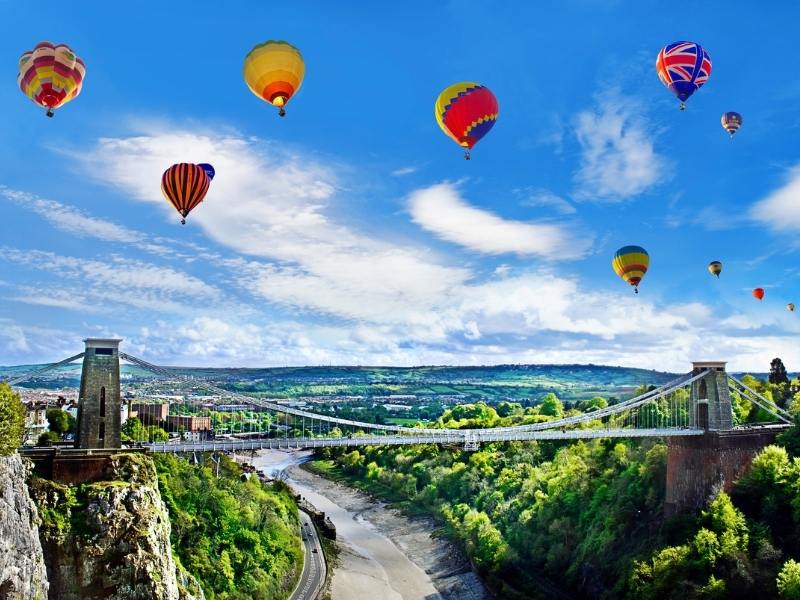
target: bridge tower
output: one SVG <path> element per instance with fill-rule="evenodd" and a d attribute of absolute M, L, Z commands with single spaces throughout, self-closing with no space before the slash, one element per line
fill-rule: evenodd
<path fill-rule="evenodd" d="M 120 432 L 121 426 L 120 397 L 119 339 L 105 339 L 91 338 L 84 340 L 85 344 L 78 407 L 76 447 L 84 449 L 97 448 L 121 448 Z"/>
<path fill-rule="evenodd" d="M 665 503 L 665 514 L 669 516 L 683 511 L 700 509 L 719 490 L 730 491 L 731 486 L 750 466 L 753 458 L 761 448 L 774 442 L 776 431 L 740 429 L 734 428 L 732 408 L 725 362 L 693 362 L 693 375 L 708 371 L 706 375 L 692 383 L 690 425 L 706 432 L 701 436 L 676 436 L 667 438 L 668 446 Z"/>

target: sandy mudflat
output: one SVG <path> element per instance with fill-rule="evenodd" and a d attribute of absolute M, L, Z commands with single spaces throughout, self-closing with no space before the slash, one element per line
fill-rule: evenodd
<path fill-rule="evenodd" d="M 297 466 L 287 469 L 292 485 L 314 505 L 328 514 L 336 526 L 340 553 L 340 564 L 334 569 L 331 590 L 333 600 L 485 600 L 492 598 L 478 577 L 471 571 L 468 561 L 456 546 L 447 540 L 430 537 L 435 525 L 433 520 L 428 518 L 409 518 L 364 494 L 354 489 L 308 472 Z"/>

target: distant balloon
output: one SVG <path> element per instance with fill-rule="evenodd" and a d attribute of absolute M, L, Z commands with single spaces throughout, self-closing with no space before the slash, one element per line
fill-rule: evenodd
<path fill-rule="evenodd" d="M 182 216 L 181 224 L 185 224 L 185 218 L 205 197 L 209 188 L 210 180 L 204 169 L 199 165 L 187 163 L 178 163 L 167 169 L 162 176 L 162 192 L 166 198 Z"/>
<path fill-rule="evenodd" d="M 621 248 L 616 252 L 612 262 L 612 266 L 617 275 L 635 288 L 635 293 L 638 293 L 638 287 L 649 266 L 649 256 L 646 250 L 639 246 L 632 245 Z"/>
<path fill-rule="evenodd" d="M 793 303 L 788 303 L 787 306 L 787 310 L 790 312 L 794 312 L 795 308 L 795 304 Z"/>
<path fill-rule="evenodd" d="M 206 163 L 201 163 L 197 165 L 202 168 L 206 173 L 209 179 L 209 180 L 213 180 L 215 175 L 215 171 L 214 167 L 210 164 Z"/>
<path fill-rule="evenodd" d="M 734 112 L 724 112 L 721 118 L 722 127 L 728 131 L 731 137 L 732 137 L 742 125 L 743 121 L 741 114 Z"/>
<path fill-rule="evenodd" d="M 707 81 L 711 73 L 712 65 L 710 57 L 703 47 L 696 43 L 685 41 L 679 41 L 666 46 L 658 53 L 656 67 L 657 73 L 662 82 L 680 101 L 680 109 L 684 111 L 686 100 Z"/>
<path fill-rule="evenodd" d="M 305 63 L 299 50 L 287 42 L 278 40 L 269 40 L 254 47 L 245 57 L 243 74 L 246 83 L 253 94 L 265 101 L 279 108 L 279 116 L 285 116 L 285 105 L 299 89 L 303 81 L 305 72 Z"/>
<path fill-rule="evenodd" d="M 753 296 L 760 301 L 764 298 L 765 292 L 763 288 L 755 288 L 752 292 Z"/>
<path fill-rule="evenodd" d="M 53 117 L 54 111 L 79 95 L 85 76 L 85 63 L 66 45 L 44 41 L 36 45 L 33 50 L 25 52 L 19 59 L 19 69 L 17 81 L 20 88 L 34 103 L 46 109 L 46 116 Z"/>
<path fill-rule="evenodd" d="M 474 82 L 464 82 L 451 85 L 440 93 L 435 103 L 435 118 L 442 131 L 458 144 L 465 149 L 465 158 L 470 159 L 470 151 L 478 141 L 488 133 L 495 123 L 499 113 L 499 107 L 496 97 L 487 87 Z"/>
<path fill-rule="evenodd" d="M 719 261 L 713 261 L 709 263 L 708 268 L 709 272 L 718 278 L 722 270 L 722 263 Z"/>

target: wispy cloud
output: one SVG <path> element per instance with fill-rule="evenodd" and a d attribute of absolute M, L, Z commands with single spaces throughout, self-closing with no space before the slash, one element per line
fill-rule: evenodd
<path fill-rule="evenodd" d="M 601 99 L 594 108 L 579 113 L 575 120 L 575 131 L 582 150 L 581 165 L 575 176 L 577 199 L 614 202 L 629 199 L 664 181 L 668 168 L 667 160 L 655 151 L 641 107 L 636 101 L 624 99 L 619 94 L 613 94 L 610 98 Z"/>
<path fill-rule="evenodd" d="M 800 230 L 800 164 L 788 171 L 786 183 L 752 206 L 749 212 L 750 217 L 754 220 L 761 223 L 774 231 L 785 232 Z"/>
<path fill-rule="evenodd" d="M 564 198 L 547 190 L 539 188 L 526 188 L 514 191 L 523 197 L 522 204 L 528 206 L 551 208 L 561 214 L 575 214 L 576 208 Z"/>
<path fill-rule="evenodd" d="M 393 170 L 390 174 L 394 177 L 401 177 L 407 175 L 412 174 L 418 171 L 418 168 L 414 166 L 408 166 L 400 168 Z"/>
<path fill-rule="evenodd" d="M 511 253 L 521 255 L 532 255 L 551 260 L 567 260 L 582 256 L 591 244 L 588 237 L 573 237 L 567 228 L 557 224 L 525 222 L 505 219 L 487 210 L 477 208 L 467 203 L 452 184 L 444 183 L 419 190 L 411 194 L 408 202 L 411 215 L 414 222 L 443 239 L 482 253 L 491 254 Z"/>

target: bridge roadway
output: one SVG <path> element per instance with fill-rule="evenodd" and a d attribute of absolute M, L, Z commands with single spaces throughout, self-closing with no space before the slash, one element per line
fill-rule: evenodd
<path fill-rule="evenodd" d="M 703 429 L 688 428 L 638 429 L 610 428 L 532 431 L 452 430 L 440 435 L 427 434 L 419 435 L 385 435 L 342 437 L 241 439 L 211 440 L 195 442 L 161 443 L 145 443 L 141 446 L 157 453 L 170 453 L 272 449 L 308 449 L 328 447 L 353 447 L 370 445 L 375 446 L 384 445 L 388 446 L 422 444 L 463 445 L 470 443 L 481 443 L 515 441 L 552 440 L 568 440 L 594 438 L 614 438 L 667 437 L 704 435 Z"/>

